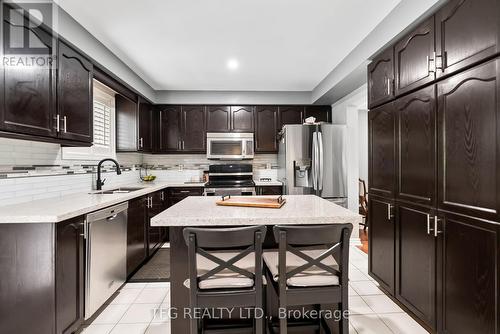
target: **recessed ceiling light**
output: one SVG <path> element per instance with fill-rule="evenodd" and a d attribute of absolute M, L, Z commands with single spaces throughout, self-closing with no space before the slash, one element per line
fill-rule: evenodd
<path fill-rule="evenodd" d="M 239 62 L 235 59 L 229 59 L 227 63 L 227 65 L 228 69 L 232 70 L 236 70 L 239 66 Z"/>

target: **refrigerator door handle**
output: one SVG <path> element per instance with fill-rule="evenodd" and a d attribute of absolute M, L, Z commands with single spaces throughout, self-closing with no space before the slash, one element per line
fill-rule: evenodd
<path fill-rule="evenodd" d="M 318 153 L 317 132 L 313 132 L 312 141 L 312 168 L 313 188 L 315 190 L 317 190 L 318 176 L 318 166 L 317 162 L 318 158 Z"/>
<path fill-rule="evenodd" d="M 319 157 L 318 162 L 319 175 L 318 182 L 318 190 L 322 191 L 323 187 L 323 182 L 324 162 L 323 139 L 322 133 L 318 132 L 317 134 L 318 138 L 317 140 L 318 144 Z"/>

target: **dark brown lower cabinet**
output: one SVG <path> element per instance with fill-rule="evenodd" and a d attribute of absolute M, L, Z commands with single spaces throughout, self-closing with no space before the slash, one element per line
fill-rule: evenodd
<path fill-rule="evenodd" d="M 396 245 L 396 284 L 395 297 L 431 328 L 436 329 L 436 270 L 437 238 L 434 233 L 434 211 L 427 208 L 404 204 L 398 204 L 396 208 L 396 228 L 397 232 Z"/>
<path fill-rule="evenodd" d="M 56 309 L 55 302 L 55 243 L 54 224 L 0 224 L 0 271 L 2 275 L 0 287 L 0 333 L 28 333 L 51 334 L 56 331 L 55 320 L 55 313 Z"/>
<path fill-rule="evenodd" d="M 147 253 L 146 250 L 146 202 L 145 197 L 139 197 L 129 201 L 127 231 L 127 275 L 132 274 L 143 262 L 146 258 Z"/>
<path fill-rule="evenodd" d="M 442 244 L 442 250 L 439 255 L 440 261 L 441 301 L 440 299 L 442 324 L 440 333 L 464 334 L 476 333 L 487 334 L 498 334 L 500 330 L 499 297 L 499 257 L 500 253 L 499 242 L 499 224 L 462 216 L 444 213 L 439 216 L 443 218 L 438 227 Z"/>
<path fill-rule="evenodd" d="M 369 262 L 370 274 L 392 295 L 430 330 L 437 333 L 467 334 L 472 333 L 498 334 L 500 329 L 500 316 L 498 312 L 500 283 L 499 279 L 500 257 L 500 224 L 485 220 L 448 212 L 438 211 L 434 208 L 399 202 L 395 202 L 395 236 L 387 218 L 390 201 L 371 197 L 370 208 L 370 249 Z M 395 290 L 391 289 L 391 278 L 395 276 Z M 390 250 L 394 247 L 396 251 L 395 258 Z"/>
<path fill-rule="evenodd" d="M 148 206 L 147 215 L 147 253 L 150 257 L 161 245 L 162 241 L 162 231 L 163 227 L 156 227 L 151 225 L 151 218 L 162 212 L 164 209 L 163 198 L 162 191 L 158 191 L 148 195 L 149 200 L 147 206 Z"/>
<path fill-rule="evenodd" d="M 395 269 L 394 265 L 395 257 L 395 228 L 393 212 L 394 210 L 394 203 L 393 201 L 371 196 L 369 203 L 369 210 L 370 214 L 369 219 L 369 272 L 379 283 L 384 289 L 391 293 L 394 293 L 395 283 Z"/>
<path fill-rule="evenodd" d="M 67 221 L 56 224 L 56 323 L 57 333 L 66 334 L 73 333 L 83 323 L 84 315 L 84 287 L 85 275 L 84 254 L 85 250 L 84 233 L 84 221 L 83 217 L 78 217 Z"/>
<path fill-rule="evenodd" d="M 283 195 L 282 186 L 259 186 L 257 187 L 256 188 L 256 195 Z"/>
<path fill-rule="evenodd" d="M 168 200 L 168 205 L 169 207 L 181 201 L 187 197 L 190 196 L 199 196 L 203 195 L 204 188 L 194 187 L 178 187 L 176 188 L 169 188 L 167 192 Z"/>
<path fill-rule="evenodd" d="M 84 316 L 84 256 L 83 217 L 79 217 L 53 224 L 0 224 L 0 269 L 2 276 L 0 287 L 0 333 L 9 333 L 66 334 L 73 333 L 82 324 Z"/>

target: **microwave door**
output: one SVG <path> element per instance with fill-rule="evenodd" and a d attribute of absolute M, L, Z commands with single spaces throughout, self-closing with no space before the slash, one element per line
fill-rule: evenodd
<path fill-rule="evenodd" d="M 208 158 L 213 159 L 229 159 L 233 160 L 238 159 L 242 159 L 244 154 L 243 142 L 241 140 L 233 139 L 217 138 L 219 139 L 210 139 L 208 143 Z"/>

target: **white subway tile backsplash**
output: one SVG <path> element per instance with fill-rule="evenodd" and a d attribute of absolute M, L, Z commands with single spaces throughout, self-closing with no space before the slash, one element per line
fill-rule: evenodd
<path fill-rule="evenodd" d="M 98 161 L 62 160 L 61 147 L 56 144 L 0 138 L 0 206 L 48 198 L 60 197 L 70 194 L 92 191 L 95 183 L 96 174 L 87 172 L 92 169 L 84 168 L 85 165 L 95 166 Z M 136 153 L 117 153 L 117 160 L 124 166 L 134 166 L 144 164 L 157 167 L 147 172 L 157 176 L 158 181 L 181 183 L 202 180 L 204 170 L 211 164 L 218 163 L 231 163 L 227 161 L 217 161 L 207 160 L 205 154 L 191 155 L 156 155 Z M 253 163 L 255 176 L 257 180 L 261 177 L 276 179 L 277 154 L 259 154 L 252 160 L 246 163 Z M 107 189 L 137 182 L 139 181 L 139 170 L 132 167 L 132 170 L 123 171 L 119 177 L 113 172 L 104 173 L 103 177 L 107 179 L 104 188 Z M 13 167 L 25 167 L 20 170 L 13 170 Z M 274 169 L 264 169 L 270 165 Z M 242 163 L 242 161 L 234 161 L 234 163 Z M 33 171 L 33 165 L 37 167 Z M 73 174 L 68 174 L 69 170 Z"/>

